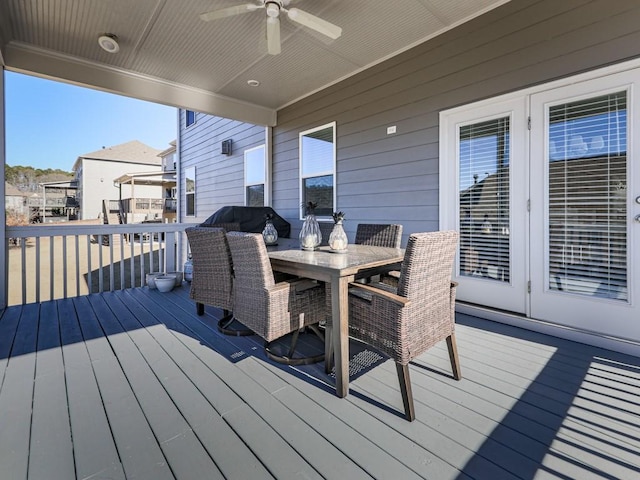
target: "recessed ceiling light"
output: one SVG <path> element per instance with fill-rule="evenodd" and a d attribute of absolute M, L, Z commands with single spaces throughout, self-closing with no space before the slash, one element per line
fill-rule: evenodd
<path fill-rule="evenodd" d="M 104 50 L 109 53 L 115 53 L 119 52 L 119 45 L 117 41 L 117 36 L 113 34 L 109 33 L 105 33 L 98 38 L 98 43 L 100 47 Z"/>
<path fill-rule="evenodd" d="M 249 86 L 256 87 L 260 85 L 260 82 L 256 80 L 248 80 L 247 83 Z"/>

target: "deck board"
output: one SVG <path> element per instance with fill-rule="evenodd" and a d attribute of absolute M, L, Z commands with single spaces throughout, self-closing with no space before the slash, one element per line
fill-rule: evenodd
<path fill-rule="evenodd" d="M 200 478 L 223 478 L 221 473 L 163 386 L 145 358 L 131 338 L 121 326 L 107 305 L 103 296 L 89 296 L 91 305 L 102 328 L 109 337 L 109 343 L 121 366 L 160 447 L 175 477 L 179 479 Z M 150 361 L 156 364 L 156 368 L 162 369 L 162 365 L 157 364 L 157 358 Z M 131 330 L 134 335 L 137 330 Z"/>
<path fill-rule="evenodd" d="M 136 317 L 137 325 L 121 320 L 122 324 L 138 347 L 176 405 L 209 453 L 220 470 L 224 475 L 247 479 L 263 479 L 269 477 L 269 473 L 223 419 L 221 413 L 225 413 L 240 407 L 244 401 L 234 393 L 186 347 L 138 303 L 129 299 L 122 294 L 116 293 L 107 297 L 110 306 L 119 319 L 126 318 L 127 307 Z"/>
<path fill-rule="evenodd" d="M 87 345 L 84 343 L 74 304 L 70 299 L 57 301 L 60 324 L 60 334 L 65 372 L 68 406 L 75 461 L 76 478 L 89 478 L 94 475 L 109 474 L 116 478 L 124 478 L 124 473 L 118 454 L 111 428 L 117 429 L 119 417 L 110 426 L 105 409 L 101 408 L 103 401 L 92 365 Z M 134 429 L 132 434 L 136 434 L 142 429 Z"/>
<path fill-rule="evenodd" d="M 65 380 L 65 373 L 60 340 L 58 313 L 55 303 L 48 302 L 41 305 L 36 358 L 36 369 L 33 399 L 29 462 L 29 479 L 72 478 L 75 472 Z"/>
<path fill-rule="evenodd" d="M 150 469 L 155 472 L 157 465 L 167 464 L 160 452 L 158 443 L 151 429 L 144 412 L 108 340 L 103 334 L 91 305 L 87 297 L 79 297 L 73 301 L 77 312 L 80 326 L 96 380 L 117 451 L 118 456 L 110 461 L 115 471 L 118 466 L 129 476 L 142 475 Z M 118 458 L 121 464 L 115 464 Z"/>
<path fill-rule="evenodd" d="M 372 366 L 354 365 L 350 393 L 344 400 L 334 395 L 334 377 L 324 374 L 322 365 L 287 367 L 266 359 L 260 338 L 222 336 L 215 327 L 219 310 L 207 307 L 205 315 L 197 316 L 186 285 L 164 295 L 145 287 L 4 309 L 0 317 L 0 465 L 2 478 L 241 479 L 337 478 L 446 479 L 634 478 L 640 470 L 640 359 L 458 314 L 457 338 L 464 380 L 452 379 L 446 345 L 438 345 L 411 363 L 411 373 L 417 418 L 412 424 L 404 420 L 395 366 L 361 344 L 352 343 L 351 356 Z M 321 349 L 314 336 L 300 336 L 304 348 Z"/>
<path fill-rule="evenodd" d="M 2 468 L 2 474 L 9 478 L 26 478 L 28 470 L 30 438 L 36 357 L 37 331 L 39 312 L 39 305 L 33 304 L 22 307 L 19 321 L 11 350 L 11 355 L 5 369 L 5 373 L 0 394 L 0 461 Z"/>

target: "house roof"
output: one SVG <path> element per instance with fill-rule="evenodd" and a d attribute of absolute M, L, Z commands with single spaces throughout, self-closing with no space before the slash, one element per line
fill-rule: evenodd
<path fill-rule="evenodd" d="M 16 188 L 16 187 L 5 181 L 5 196 L 19 196 L 23 197 L 28 196 L 28 195 Z"/>
<path fill-rule="evenodd" d="M 280 13 L 282 53 L 270 56 L 266 50 L 266 11 L 262 9 L 207 22 L 200 20 L 200 14 L 245 3 L 262 4 L 259 0 L 177 0 L 121 2 L 59 0 L 55 2 L 0 2 L 0 60 L 11 70 L 34 74 L 147 100 L 261 125 L 275 125 L 279 109 L 408 50 L 461 24 L 509 2 L 502 0 L 282 0 L 282 5 L 298 8 L 342 28 L 342 35 L 334 41 L 295 22 L 284 12 Z M 116 34 L 120 52 L 108 54 L 98 46 L 98 36 L 105 32 Z M 260 86 L 250 87 L 248 80 L 258 81 Z"/>
<path fill-rule="evenodd" d="M 172 171 L 150 172 L 126 173 L 113 180 L 114 182 L 120 185 L 127 184 L 149 185 L 160 186 L 171 184 L 175 185 L 176 181 L 176 170 L 170 170 Z"/>
<path fill-rule="evenodd" d="M 176 152 L 176 140 L 174 140 L 170 142 L 170 147 L 160 152 L 159 155 L 160 157 L 164 157 L 174 152 Z"/>
<path fill-rule="evenodd" d="M 79 165 L 83 159 L 87 159 L 108 161 L 160 166 L 163 163 L 159 155 L 162 151 L 149 146 L 137 140 L 135 140 L 122 144 L 109 147 L 104 147 L 99 150 L 81 155 L 77 158 L 72 170 L 76 171 Z"/>

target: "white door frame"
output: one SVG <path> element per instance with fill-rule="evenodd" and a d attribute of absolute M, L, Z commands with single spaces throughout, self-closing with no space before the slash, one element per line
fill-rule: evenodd
<path fill-rule="evenodd" d="M 455 130 L 450 125 L 473 110 L 503 104 L 520 99 L 524 101 L 527 121 L 530 113 L 530 97 L 536 94 L 575 85 L 598 78 L 602 78 L 640 68 L 640 59 L 635 59 L 534 87 L 441 112 L 440 117 L 440 198 L 439 209 L 441 229 L 460 228 L 457 220 L 459 197 L 459 192 L 456 187 L 457 169 L 456 149 L 452 147 L 456 140 Z M 640 353 L 640 333 L 613 337 L 602 328 L 597 331 L 587 329 L 578 324 L 564 325 L 555 320 L 531 318 L 531 298 L 528 294 L 524 315 L 498 311 L 480 299 L 477 303 L 461 304 L 458 309 L 469 313 L 482 312 L 483 316 L 507 323 L 593 344 L 628 352 L 636 355 Z M 634 185 L 634 191 L 628 190 L 628 217 L 631 223 L 630 228 L 636 229 L 636 237 L 640 236 L 640 223 L 633 222 L 633 218 L 640 214 L 640 200 L 634 202 L 634 198 L 640 194 L 639 185 Z M 629 162 L 629 178 L 638 179 L 640 165 L 637 155 L 634 162 Z M 532 249 L 529 216 L 528 212 L 525 229 L 527 253 Z M 629 118 L 630 129 L 634 129 L 634 135 L 629 134 L 629 140 L 640 131 L 640 118 Z M 530 178 L 532 158 L 527 138 L 527 178 Z M 640 248 L 637 252 L 630 252 L 630 260 L 637 266 L 640 261 Z M 465 301 L 465 283 L 469 277 L 462 277 L 460 286 L 461 300 Z M 527 254 L 526 265 L 526 277 L 530 275 L 531 256 Z M 640 320 L 637 325 L 629 328 L 640 332 Z M 633 117 L 640 115 L 639 108 L 634 108 Z M 539 207 L 534 201 L 532 209 L 536 214 Z M 523 198 L 525 202 L 529 200 L 529 190 Z M 636 316 L 640 316 L 637 304 L 634 308 Z M 635 282 L 639 280 L 636 266 Z M 530 189 L 530 182 L 526 182 L 526 189 Z M 545 199 L 537 199 L 541 202 Z"/>
<path fill-rule="evenodd" d="M 640 84 L 640 69 L 608 75 L 535 94 L 530 96 L 532 120 L 530 161 L 531 165 L 531 231 L 534 236 L 531 240 L 531 256 L 532 260 L 531 279 L 531 294 L 532 316 L 545 321 L 558 322 L 558 317 L 562 317 L 562 325 L 628 340 L 640 342 L 640 315 L 638 311 L 640 292 L 640 259 L 638 253 L 640 249 L 640 223 L 633 223 L 633 217 L 638 214 L 639 205 L 634 203 L 633 198 L 640 194 L 640 168 L 634 166 L 640 159 L 639 142 L 633 140 L 640 126 L 640 102 L 633 88 Z M 548 119 L 547 113 L 550 106 L 582 100 L 627 90 L 627 188 L 626 197 L 627 213 L 627 300 L 615 300 L 597 296 L 578 295 L 551 289 L 547 266 L 549 262 L 548 222 L 549 218 L 548 197 Z"/>
<path fill-rule="evenodd" d="M 485 278 L 460 275 L 460 255 L 457 255 L 454 278 L 459 284 L 457 297 L 470 302 L 523 314 L 528 314 L 527 280 L 529 267 L 527 254 L 528 225 L 526 207 L 526 195 L 528 195 L 527 174 L 527 164 L 526 105 L 525 98 L 521 96 L 509 98 L 499 102 L 459 110 L 451 114 L 445 112 L 441 113 L 440 174 L 440 184 L 441 192 L 451 192 L 445 201 L 441 196 L 440 207 L 440 229 L 449 229 L 460 230 L 460 220 L 457 215 L 460 209 L 459 160 L 458 138 L 461 127 L 489 120 L 506 117 L 510 118 L 509 201 L 510 220 L 508 240 L 510 249 L 510 274 L 508 282 L 498 281 Z"/>

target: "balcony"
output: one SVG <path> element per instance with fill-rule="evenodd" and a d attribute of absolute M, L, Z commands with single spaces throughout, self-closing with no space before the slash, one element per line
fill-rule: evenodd
<path fill-rule="evenodd" d="M 215 325 L 222 312 L 208 307 L 203 317 L 198 317 L 186 283 L 166 294 L 142 286 L 139 272 L 135 283 L 120 289 L 109 281 L 93 282 L 92 294 L 78 296 L 70 290 L 58 298 L 41 285 L 39 299 L 7 307 L 0 318 L 0 454 L 3 478 L 249 478 L 435 478 L 439 479 L 498 478 L 634 478 L 640 465 L 640 418 L 637 413 L 640 390 L 640 359 L 457 313 L 457 336 L 464 380 L 452 380 L 446 346 L 440 344 L 411 364 L 417 421 L 404 421 L 394 365 L 355 340 L 350 346 L 352 387 L 346 400 L 334 396 L 333 376 L 324 374 L 322 365 L 286 367 L 267 360 L 258 337 L 230 337 L 219 334 Z M 135 228 L 163 231 L 168 240 L 186 226 L 175 224 L 114 226 L 48 227 L 48 233 L 67 233 L 69 251 L 76 235 L 125 235 Z M 124 241 L 119 248 L 112 243 L 100 248 L 101 274 L 111 270 L 114 281 L 121 271 L 108 252 L 133 248 Z M 157 255 L 134 245 L 133 251 L 148 262 L 154 258 L 177 262 L 170 254 Z M 8 235 L 36 234 L 43 228 L 10 227 Z M 170 239 L 163 252 L 177 251 Z M 52 270 L 63 268 L 53 256 Z M 304 340 L 309 350 L 318 346 Z"/>
<path fill-rule="evenodd" d="M 125 198 L 121 200 L 105 200 L 103 203 L 103 209 L 107 215 L 112 214 L 118 214 L 122 216 L 123 222 L 128 224 L 137 223 L 147 220 L 155 220 L 169 222 L 175 221 L 177 209 L 177 199 L 173 198 L 149 198 L 135 197 L 133 198 Z"/>

